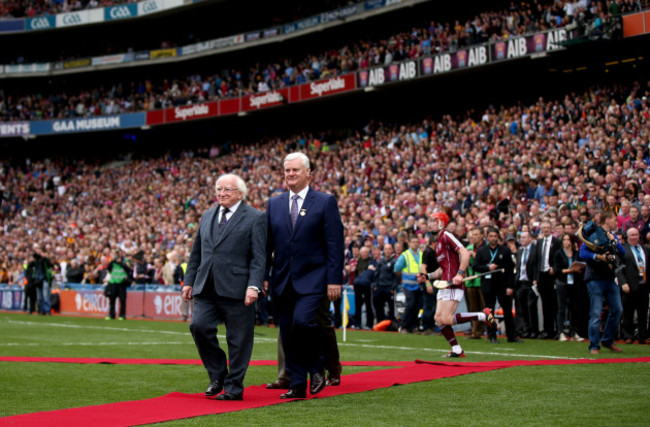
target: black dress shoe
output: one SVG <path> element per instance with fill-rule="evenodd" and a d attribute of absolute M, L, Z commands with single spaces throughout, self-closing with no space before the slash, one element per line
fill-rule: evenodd
<path fill-rule="evenodd" d="M 205 396 L 211 397 L 216 395 L 220 393 L 223 389 L 223 385 L 222 381 L 217 380 L 215 381 L 211 381 L 205 392 Z"/>
<path fill-rule="evenodd" d="M 517 337 L 516 337 L 512 339 L 508 339 L 508 342 L 517 343 L 521 343 L 525 342 L 521 339 Z"/>
<path fill-rule="evenodd" d="M 538 334 L 536 333 L 530 333 L 528 337 L 528 338 L 532 339 L 536 339 L 538 338 Z"/>
<path fill-rule="evenodd" d="M 341 378 L 342 366 L 339 364 L 337 368 L 333 368 L 332 370 L 328 372 L 328 377 L 326 381 L 326 386 L 339 386 L 341 381 Z"/>
<path fill-rule="evenodd" d="M 539 334 L 539 339 L 547 339 L 551 338 L 551 335 L 549 333 L 545 332 L 543 332 L 540 336 Z"/>
<path fill-rule="evenodd" d="M 281 399 L 304 399 L 307 397 L 306 394 L 306 388 L 290 388 L 288 391 L 280 396 Z"/>
<path fill-rule="evenodd" d="M 234 401 L 239 401 L 243 400 L 243 395 L 237 395 L 230 393 L 225 392 L 227 393 L 219 394 L 216 398 L 217 400 Z"/>
<path fill-rule="evenodd" d="M 278 380 L 272 383 L 270 383 L 266 384 L 266 389 L 289 389 L 290 387 L 290 381 L 288 380 L 282 379 L 278 379 Z"/>
<path fill-rule="evenodd" d="M 499 344 L 499 340 L 498 342 L 497 338 L 490 338 L 490 343 L 493 344 Z"/>
<path fill-rule="evenodd" d="M 323 390 L 326 385 L 326 382 L 324 370 L 322 371 L 311 374 L 310 388 L 310 394 L 314 395 L 318 393 Z"/>
<path fill-rule="evenodd" d="M 524 332 L 518 335 L 522 338 L 530 338 L 530 334 L 528 332 Z"/>

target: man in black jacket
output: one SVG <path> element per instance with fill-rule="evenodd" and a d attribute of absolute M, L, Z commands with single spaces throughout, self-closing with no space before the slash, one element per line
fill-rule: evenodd
<path fill-rule="evenodd" d="M 533 286 L 536 286 L 542 302 L 544 331 L 540 336 L 541 339 L 559 339 L 559 330 L 556 324 L 557 316 L 557 294 L 555 288 L 555 274 L 553 265 L 555 254 L 562 246 L 560 240 L 551 234 L 552 230 L 550 222 L 544 221 L 541 225 L 541 229 L 542 235 L 536 243 L 537 249 L 536 259 L 537 263 L 537 275 L 533 282 Z M 558 326 L 562 328 L 563 324 Z"/>
<path fill-rule="evenodd" d="M 394 310 L 394 294 L 396 289 L 399 284 L 399 277 L 394 271 L 394 266 L 397 260 L 392 244 L 385 244 L 382 256 L 377 265 L 373 281 L 373 303 L 375 310 L 376 318 L 377 316 L 377 323 L 387 319 L 395 321 Z"/>
<path fill-rule="evenodd" d="M 370 255 L 370 249 L 365 246 L 360 249 L 360 254 L 355 273 L 355 277 L 353 285 L 355 297 L 355 326 L 358 330 L 362 328 L 362 306 L 365 305 L 366 315 L 366 325 L 363 329 L 372 329 L 374 322 L 374 318 L 371 300 L 372 291 L 371 287 L 376 269 L 376 262 Z"/>
<path fill-rule="evenodd" d="M 524 338 L 537 338 L 539 332 L 537 303 L 538 299 L 532 288 L 533 281 L 537 276 L 536 244 L 532 241 L 532 237 L 529 232 L 525 231 L 521 233 L 520 240 L 521 246 L 517 251 L 515 265 L 515 283 L 517 307 L 516 316 L 521 319 L 524 325 L 524 330 L 521 336 Z"/>
<path fill-rule="evenodd" d="M 648 294 L 647 267 L 648 260 L 650 260 L 650 251 L 645 247 L 640 244 L 640 232 L 635 228 L 629 228 L 627 231 L 627 244 L 624 245 L 625 251 L 625 255 L 622 260 L 625 265 L 624 274 L 624 281 L 621 286 L 623 311 L 622 318 L 622 334 L 626 343 L 632 344 L 635 338 L 634 333 L 634 315 L 636 311 L 638 319 L 638 335 L 637 339 L 640 344 L 645 344 L 648 337 L 647 331 L 648 309 L 649 298 Z"/>
<path fill-rule="evenodd" d="M 488 244 L 479 248 L 475 257 L 473 267 L 475 271 L 480 273 L 489 272 L 495 272 L 481 277 L 481 288 L 486 306 L 493 311 L 497 300 L 503 309 L 506 333 L 509 342 L 524 342 L 515 335 L 514 321 L 512 314 L 512 299 L 514 294 L 513 277 L 513 264 L 511 251 L 506 247 L 499 244 L 499 231 L 495 228 L 488 228 L 487 237 Z M 496 328 L 488 328 L 488 335 L 491 343 L 497 344 Z"/>

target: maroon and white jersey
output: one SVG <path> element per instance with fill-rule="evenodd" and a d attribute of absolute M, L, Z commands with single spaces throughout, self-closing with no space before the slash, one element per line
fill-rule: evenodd
<path fill-rule="evenodd" d="M 450 282 L 450 287 L 460 288 L 464 288 L 464 283 L 459 286 L 455 286 L 451 285 L 452 278 L 457 274 L 460 264 L 460 258 L 459 251 L 464 247 L 458 239 L 449 232 L 443 229 L 438 236 L 436 247 L 436 255 L 439 266 L 442 270 L 441 280 Z"/>

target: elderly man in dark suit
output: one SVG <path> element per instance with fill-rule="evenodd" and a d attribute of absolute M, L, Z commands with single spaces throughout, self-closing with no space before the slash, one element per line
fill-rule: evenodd
<path fill-rule="evenodd" d="M 236 175 L 228 174 L 220 177 L 216 183 L 216 189 L 218 205 L 211 208 L 203 214 L 194 242 L 186 272 L 182 294 L 184 300 L 195 299 L 190 328 L 202 361 L 211 381 L 205 393 L 208 397 L 218 395 L 216 400 L 243 400 L 243 380 L 252 354 L 255 322 L 255 303 L 263 287 L 266 257 L 267 227 L 265 214 L 243 202 L 248 192 L 244 181 Z M 229 354 L 229 370 L 227 366 L 225 352 L 220 348 L 216 333 L 218 321 L 225 323 Z"/>
<path fill-rule="evenodd" d="M 285 158 L 283 163 L 285 179 L 289 191 L 270 199 L 266 212 L 268 221 L 269 239 L 267 254 L 268 282 L 278 305 L 281 338 L 286 359 L 286 368 L 290 376 L 290 389 L 280 397 L 284 399 L 306 398 L 307 376 L 311 375 L 310 394 L 318 394 L 325 387 L 324 366 L 324 357 L 326 338 L 325 331 L 319 323 L 317 314 L 326 295 L 332 301 L 340 298 L 342 279 L 344 250 L 343 227 L 335 197 L 309 188 L 311 165 L 307 156 L 301 153 L 292 153 Z"/>

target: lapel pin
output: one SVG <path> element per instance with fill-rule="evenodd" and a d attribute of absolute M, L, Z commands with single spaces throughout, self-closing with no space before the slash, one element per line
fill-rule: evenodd
<path fill-rule="evenodd" d="M 306 211 L 305 209 L 301 209 L 300 214 L 300 216 L 304 216 L 306 215 Z"/>

